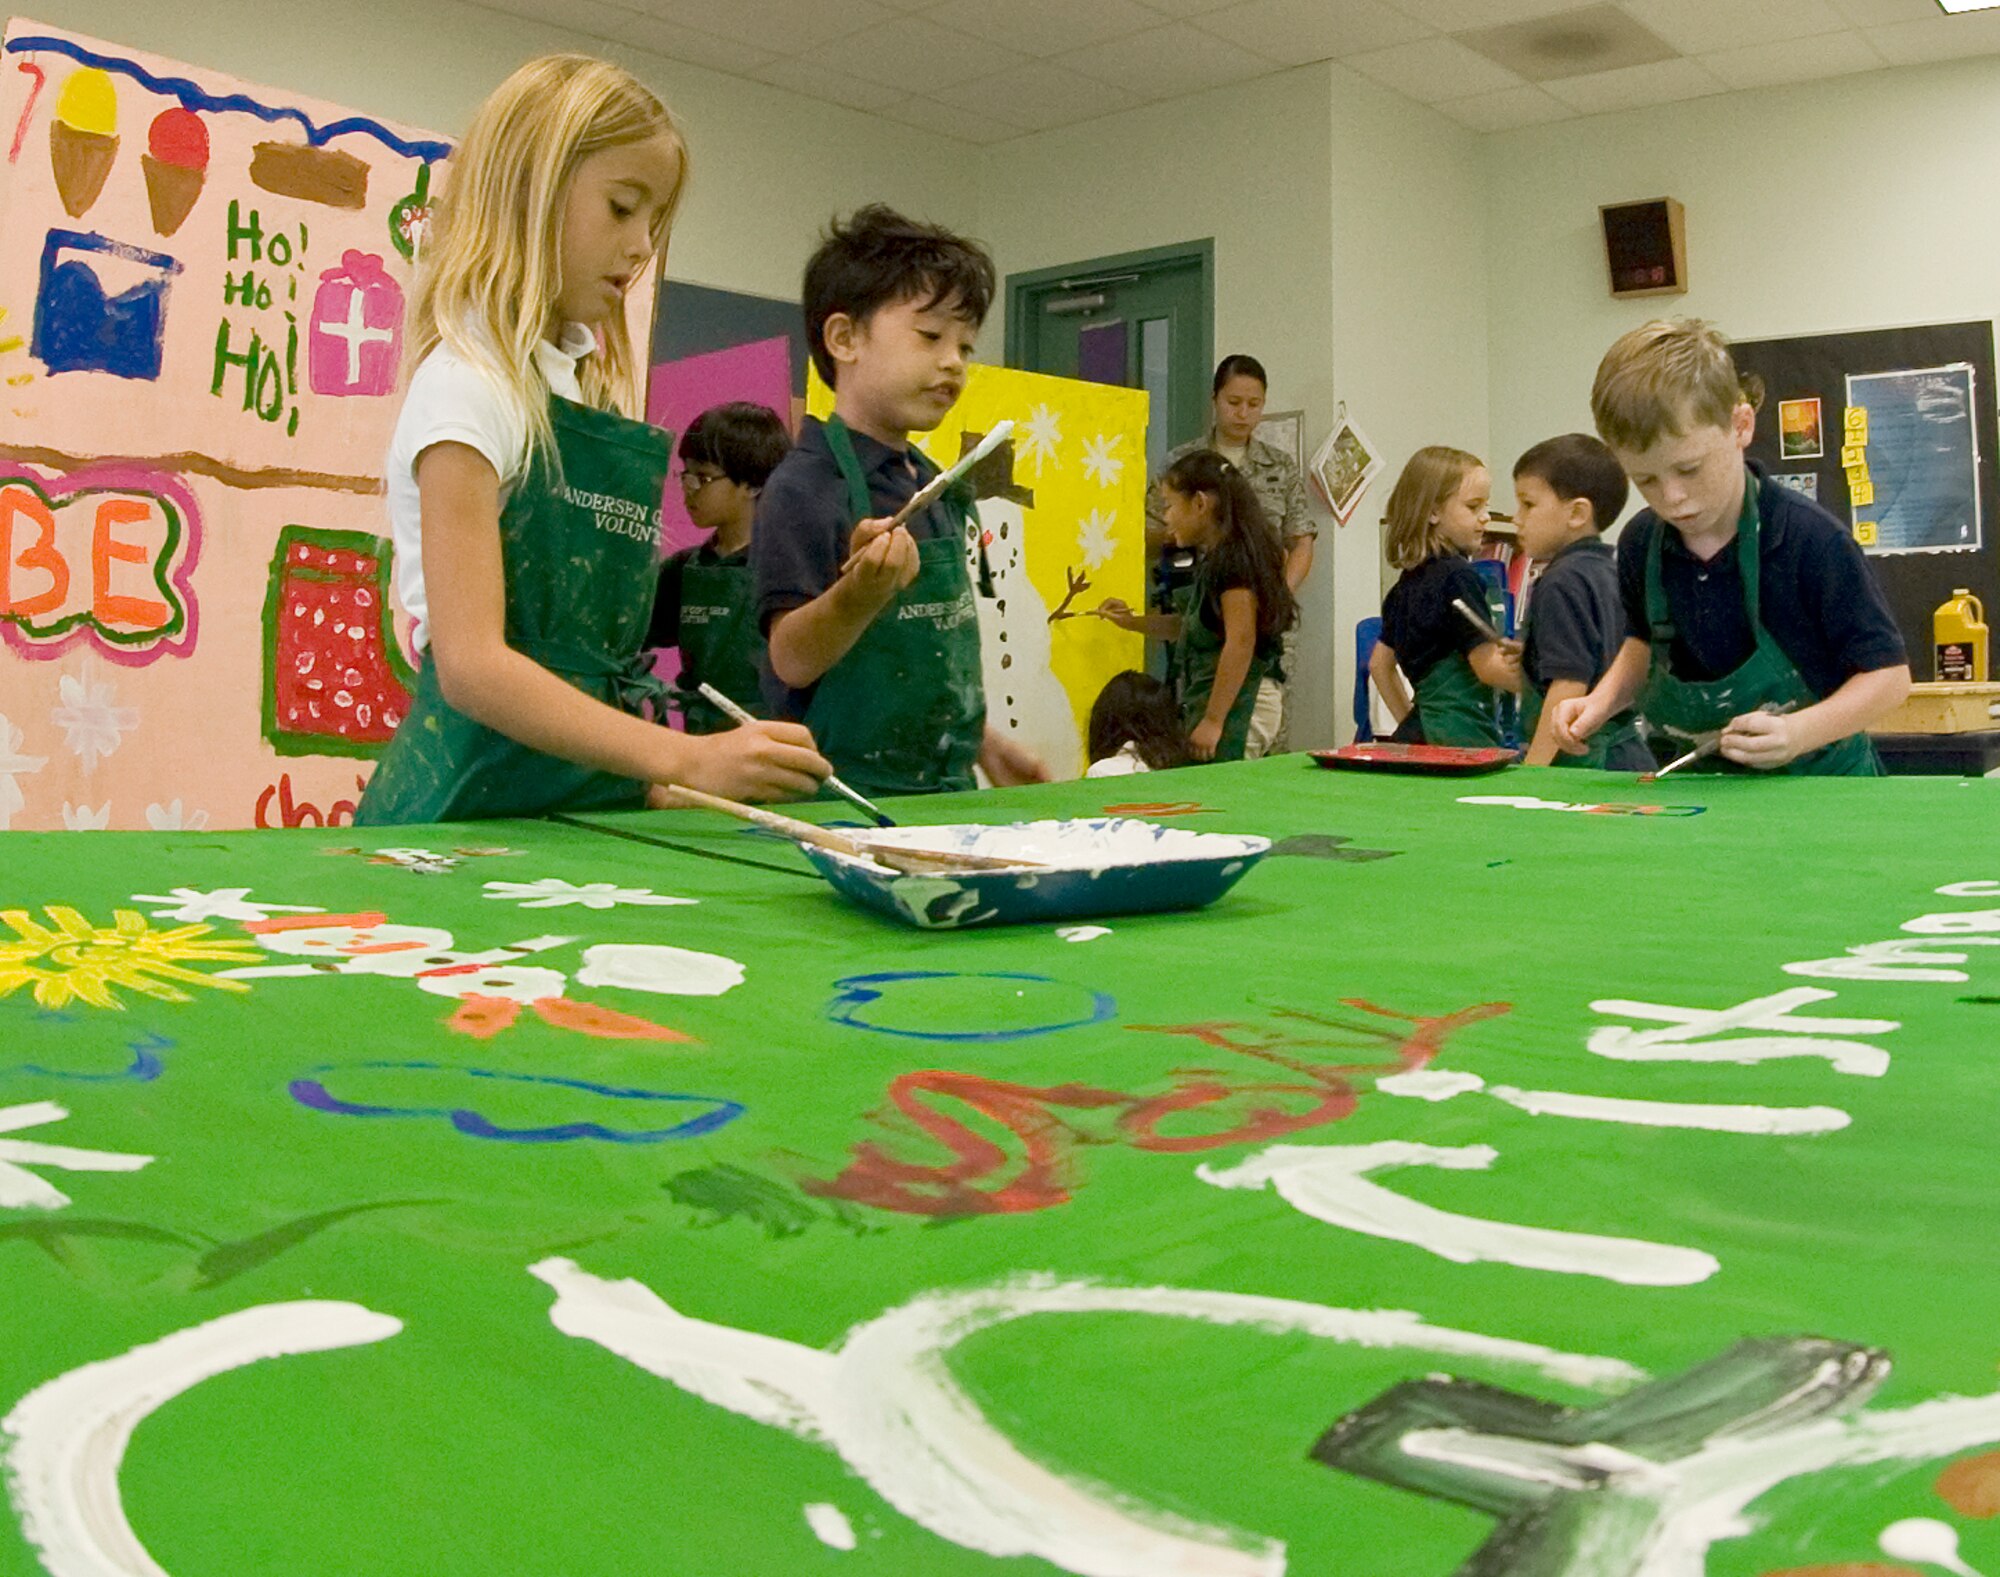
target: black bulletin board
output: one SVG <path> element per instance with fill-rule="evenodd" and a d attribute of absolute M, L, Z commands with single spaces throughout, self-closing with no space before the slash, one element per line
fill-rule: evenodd
<path fill-rule="evenodd" d="M 802 313 L 799 303 L 668 280 L 657 295 L 651 360 L 657 363 L 779 337 L 790 340 L 793 392 L 800 399 L 805 395 L 807 354 Z"/>
<path fill-rule="evenodd" d="M 1996 448 L 2000 448 L 2000 422 L 1996 422 L 1994 337 L 1991 321 L 1733 343 L 1738 369 L 1763 379 L 1765 393 L 1749 455 L 1773 474 L 1816 472 L 1819 503 L 1846 526 L 1853 520 L 1840 451 L 1848 376 L 1971 363 L 1982 533 L 1976 549 L 1868 555 L 1909 647 L 1915 679 L 1933 680 L 1932 615 L 1957 587 L 1969 587 L 1989 609 L 2000 609 L 2000 517 L 2000 468 L 1996 468 Z M 1780 459 L 1779 402 L 1810 398 L 1821 401 L 1824 453 L 1817 459 Z"/>

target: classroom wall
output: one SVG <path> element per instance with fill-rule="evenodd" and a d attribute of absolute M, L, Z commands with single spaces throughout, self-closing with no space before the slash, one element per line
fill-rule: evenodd
<path fill-rule="evenodd" d="M 1215 245 L 1215 347 L 1218 355 L 1241 351 L 1258 356 L 1270 374 L 1269 409 L 1304 409 L 1308 451 L 1331 426 L 1332 396 L 1329 232 L 1331 203 L 1328 67 L 1310 67 L 1031 136 L 982 150 L 977 233 L 992 246 L 1004 274 L 1213 236 Z M 1303 590 L 1302 673 L 1325 674 L 1330 663 L 1337 576 L 1324 554 Z M 1292 742 L 1322 744 L 1331 732 L 1330 688 L 1322 681 L 1296 687 Z M 1005 336 L 998 312 L 982 340 L 987 354 L 998 357 Z"/>
<path fill-rule="evenodd" d="M 690 282 L 796 299 L 800 271 L 829 213 L 878 197 L 948 223 L 971 224 L 977 205 L 969 148 L 915 130 L 762 85 L 582 37 L 561 27 L 445 0 L 344 0 L 338 5 L 291 3 L 264 12 L 219 0 L 43 0 L 28 14 L 57 25 L 457 137 L 485 94 L 525 58 L 552 50 L 579 49 L 619 59 L 662 95 L 688 129 L 695 177 L 674 236 L 670 272 Z M 572 15 L 586 15 L 595 0 L 573 0 Z"/>
<path fill-rule="evenodd" d="M 1617 334 L 1662 313 L 1706 316 L 1740 339 L 1993 318 L 2000 309 L 2000 217 L 1993 171 L 2000 166 L 2000 57 L 1899 69 L 1590 118 L 1491 136 L 1480 147 L 1492 251 L 1487 298 L 1493 451 L 1503 469 L 1529 444 L 1561 430 L 1590 430 L 1588 392 L 1597 361 Z M 1686 204 L 1691 290 L 1683 296 L 1616 301 L 1607 292 L 1597 205 L 1666 195 Z"/>

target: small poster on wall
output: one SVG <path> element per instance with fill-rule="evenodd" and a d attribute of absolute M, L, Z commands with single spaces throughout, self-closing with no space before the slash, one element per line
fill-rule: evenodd
<path fill-rule="evenodd" d="M 1317 491 L 1342 527 L 1347 524 L 1383 462 L 1379 451 L 1347 414 L 1343 403 L 1335 428 L 1314 456 L 1308 473 Z"/>
<path fill-rule="evenodd" d="M 1979 455 L 1974 411 L 1975 375 L 1970 362 L 1846 377 L 1848 407 L 1867 413 L 1858 431 L 1865 435 L 1865 499 L 1857 494 L 1850 505 L 1857 538 L 1868 552 L 1876 555 L 1975 551 L 1981 546 L 1983 525 L 1979 488 Z"/>
<path fill-rule="evenodd" d="M 1780 401 L 1780 453 L 1783 460 L 1789 461 L 1820 458 L 1824 452 L 1821 417 L 1821 401 L 1817 398 L 1806 398 Z"/>

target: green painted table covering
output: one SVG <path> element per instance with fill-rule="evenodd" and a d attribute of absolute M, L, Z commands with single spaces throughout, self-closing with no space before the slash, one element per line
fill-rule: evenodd
<path fill-rule="evenodd" d="M 1211 911 L 1120 919 L 1075 940 L 1050 927 L 920 934 L 843 905 L 785 843 L 694 813 L 360 832 L 11 835 L 0 842 L 0 1433 L 9 1497 L 0 1572 L 103 1574 L 701 1574 L 1600 1574 L 2000 1571 L 2000 1012 L 2000 787 L 1976 780 L 1632 780 L 1547 770 L 1442 780 L 1322 772 L 1290 759 L 904 805 L 922 821 L 1096 814 L 1124 802 L 1181 827 L 1270 835 L 1279 847 Z"/>

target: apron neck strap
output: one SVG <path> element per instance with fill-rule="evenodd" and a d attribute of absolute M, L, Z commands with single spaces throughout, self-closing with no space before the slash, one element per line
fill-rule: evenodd
<path fill-rule="evenodd" d="M 850 430 L 838 415 L 834 414 L 825 419 L 823 426 L 829 447 L 846 488 L 853 521 L 857 523 L 871 515 L 872 505 L 868 484 L 854 447 Z"/>

